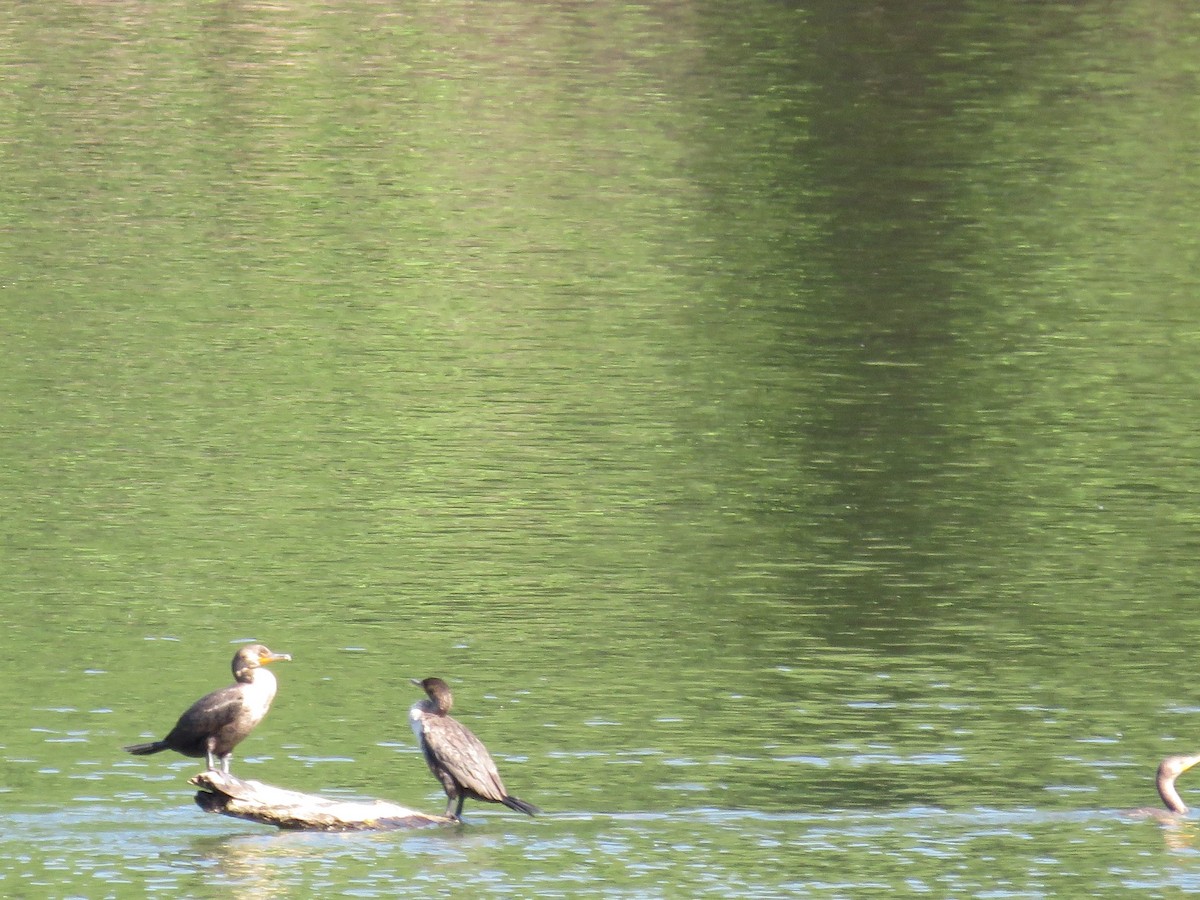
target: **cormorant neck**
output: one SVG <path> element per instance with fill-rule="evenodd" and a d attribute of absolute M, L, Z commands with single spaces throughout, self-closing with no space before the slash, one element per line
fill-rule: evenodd
<path fill-rule="evenodd" d="M 269 686 L 275 686 L 277 682 L 275 676 L 268 669 L 261 667 L 252 667 L 239 670 L 236 674 L 236 678 L 239 683 Z"/>
<path fill-rule="evenodd" d="M 446 715 L 446 710 L 442 709 L 435 700 L 431 698 L 427 698 L 418 701 L 413 705 L 412 709 L 423 714 L 441 716 Z"/>
<path fill-rule="evenodd" d="M 1174 777 L 1164 778 L 1160 775 L 1157 782 L 1158 793 L 1166 806 L 1170 811 L 1177 813 L 1188 813 L 1188 808 L 1179 795 L 1174 786 Z"/>
<path fill-rule="evenodd" d="M 1178 793 L 1175 787 L 1175 780 L 1182 774 L 1200 762 L 1200 754 L 1195 755 L 1182 755 L 1168 757 L 1161 762 L 1156 777 L 1156 785 L 1160 796 L 1167 808 L 1173 812 L 1182 814 L 1188 812 L 1188 808 Z"/>

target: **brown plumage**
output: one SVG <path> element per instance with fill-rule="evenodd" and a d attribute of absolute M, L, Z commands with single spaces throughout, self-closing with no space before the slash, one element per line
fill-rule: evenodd
<path fill-rule="evenodd" d="M 421 680 L 412 679 L 412 683 L 424 689 L 429 698 L 413 705 L 409 712 L 410 723 L 430 770 L 442 784 L 448 798 L 446 817 L 460 819 L 464 801 L 468 798 L 497 803 L 532 816 L 541 810 L 509 794 L 502 782 L 496 766 L 485 746 L 467 727 L 448 715 L 453 699 L 449 686 L 440 677 Z"/>
<path fill-rule="evenodd" d="M 127 752 L 137 755 L 153 754 L 168 749 L 189 757 L 205 757 L 208 770 L 216 770 L 219 759 L 223 771 L 228 775 L 233 750 L 264 718 L 276 693 L 277 683 L 272 673 L 262 667 L 272 662 L 292 659 L 288 654 L 275 654 L 262 644 L 254 644 L 240 648 L 231 662 L 236 683 L 208 694 L 193 703 L 181 716 L 171 731 L 162 740 L 124 747 Z"/>

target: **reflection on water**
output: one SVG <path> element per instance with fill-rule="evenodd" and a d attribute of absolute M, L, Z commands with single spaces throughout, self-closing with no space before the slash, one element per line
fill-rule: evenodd
<path fill-rule="evenodd" d="M 0 740 L 0 891 L 36 893 L 293 893 L 602 892 L 711 896 L 893 892 L 1062 894 L 1196 889 L 1183 826 L 1166 831 L 1109 814 L 1153 797 L 1153 764 L 1188 747 L 1196 711 L 1177 661 L 1196 625 L 1197 374 L 1193 18 L 1073 5 L 518 4 L 196 6 L 23 5 L 4 18 L 3 297 L 8 352 L 0 360 L 0 487 L 6 729 Z M 234 641 L 284 646 L 294 655 L 269 718 L 239 750 L 245 775 L 298 789 L 440 806 L 405 721 L 413 677 L 443 676 L 517 792 L 551 812 L 533 822 L 477 811 L 463 831 L 347 837 L 275 835 L 195 811 L 186 784 L 193 761 L 124 759 L 118 749 L 214 686 Z"/>
<path fill-rule="evenodd" d="M 566 884 L 578 892 L 608 891 L 615 882 L 641 893 L 659 893 L 665 885 L 680 885 L 695 896 L 794 894 L 875 890 L 973 894 L 1002 878 L 1013 887 L 1060 894 L 1079 882 L 1079 863 L 1099 852 L 1126 863 L 1088 881 L 1108 890 L 1181 888 L 1195 881 L 1186 857 L 1194 845 L 1194 823 L 1186 820 L 1167 827 L 1125 821 L 1117 813 L 982 809 L 964 814 L 918 808 L 887 813 L 766 814 L 748 811 L 693 809 L 667 814 L 550 816 L 509 831 L 494 821 L 470 827 L 369 834 L 258 833 L 199 833 L 179 815 L 149 814 L 134 832 L 116 808 L 91 807 L 84 815 L 49 814 L 6 819 L 3 840 L 10 846 L 21 829 L 22 857 L 5 856 L 0 872 L 8 888 L 76 884 L 194 896 L 289 896 L 305 886 L 337 884 L 358 896 L 426 895 L 430 892 L 486 892 L 517 896 L 558 895 Z M 974 868 L 972 861 L 983 857 L 994 863 L 991 875 Z M 1163 869 L 1155 863 L 1155 847 L 1172 855 Z M 73 862 L 86 846 L 88 862 Z"/>

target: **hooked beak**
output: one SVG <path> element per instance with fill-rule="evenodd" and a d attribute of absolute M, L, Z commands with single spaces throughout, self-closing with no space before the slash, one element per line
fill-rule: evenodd
<path fill-rule="evenodd" d="M 288 654 L 281 654 L 273 652 L 259 656 L 259 664 L 264 665 L 278 661 L 291 661 L 292 657 Z"/>
<path fill-rule="evenodd" d="M 423 687 L 421 680 L 413 678 L 409 680 L 413 685 L 419 687 Z"/>

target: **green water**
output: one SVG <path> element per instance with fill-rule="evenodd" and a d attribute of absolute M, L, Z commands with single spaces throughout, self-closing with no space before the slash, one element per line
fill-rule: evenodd
<path fill-rule="evenodd" d="M 892 896 L 1172 895 L 1200 890 L 1194 828 L 1127 821 L 1116 810 L 1152 803 L 1157 759 L 1200 742 L 1199 707 L 1185 673 L 1199 609 L 1200 310 L 1196 298 L 1198 16 L 1184 9 L 990 5 L 413 3 L 166 4 L 9 4 L 0 20 L 0 546 L 4 733 L 0 734 L 0 892 L 8 896 Z M 289 835 L 196 810 L 186 781 L 198 765 L 179 756 L 128 757 L 121 745 L 163 734 L 190 700 L 225 683 L 236 643 L 251 638 L 287 653 L 275 708 L 235 757 L 235 773 L 294 789 L 444 808 L 405 722 L 414 678 L 438 674 L 454 685 L 458 715 L 490 745 L 511 791 L 547 811 L 537 820 L 468 802 L 466 828 L 380 835 Z"/>

